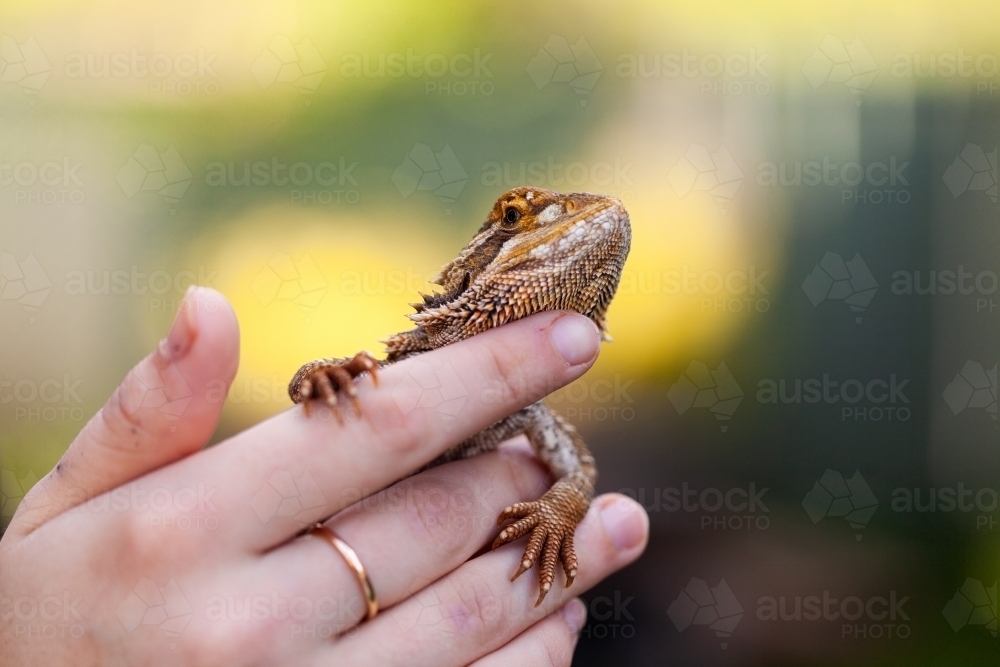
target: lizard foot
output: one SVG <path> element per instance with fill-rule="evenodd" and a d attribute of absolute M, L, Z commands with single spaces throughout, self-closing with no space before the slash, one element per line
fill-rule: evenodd
<path fill-rule="evenodd" d="M 321 400 L 333 411 L 339 421 L 343 421 L 337 408 L 338 402 L 337 393 L 342 391 L 352 403 L 356 411 L 360 415 L 360 406 L 357 399 L 357 390 L 354 379 L 364 373 L 370 373 L 374 383 L 378 384 L 377 369 L 379 364 L 370 353 L 362 351 L 350 359 L 328 359 L 313 361 L 302 366 L 293 378 L 289 386 L 289 394 L 294 403 L 302 403 L 307 415 L 312 400 Z"/>
<path fill-rule="evenodd" d="M 576 527 L 589 505 L 588 499 L 573 485 L 558 483 L 538 501 L 518 503 L 507 507 L 498 518 L 498 526 L 509 520 L 515 521 L 502 530 L 492 545 L 495 549 L 530 532 L 530 536 L 520 564 L 511 581 L 515 580 L 537 562 L 540 570 L 539 578 L 540 590 L 535 606 L 539 606 L 554 583 L 557 562 L 561 562 L 566 578 L 565 586 L 569 588 L 577 574 L 578 564 L 574 546 L 574 535 Z"/>

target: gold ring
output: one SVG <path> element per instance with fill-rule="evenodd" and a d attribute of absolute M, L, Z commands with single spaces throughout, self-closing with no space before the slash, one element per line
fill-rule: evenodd
<path fill-rule="evenodd" d="M 307 533 L 321 538 L 328 542 L 343 558 L 353 572 L 362 589 L 367 606 L 367 612 L 364 621 L 370 620 L 378 613 L 379 607 L 374 589 L 365 569 L 355 551 L 330 529 L 318 522 Z"/>

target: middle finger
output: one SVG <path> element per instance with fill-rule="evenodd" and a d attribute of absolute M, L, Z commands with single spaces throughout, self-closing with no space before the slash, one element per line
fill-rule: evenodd
<path fill-rule="evenodd" d="M 191 479 L 205 480 L 205 486 L 221 489 L 213 500 L 227 520 L 202 543 L 206 551 L 260 553 L 286 541 L 302 529 L 346 507 L 345 492 L 366 495 L 383 488 L 435 458 L 445 450 L 579 377 L 593 363 L 599 343 L 597 330 L 591 321 L 576 314 L 544 312 L 393 364 L 380 371 L 378 388 L 368 376 L 359 381 L 360 417 L 339 424 L 324 407 L 307 418 L 301 408 L 287 410 L 210 449 L 154 473 L 155 483 L 169 488 L 189 483 Z M 462 409 L 453 415 L 452 408 L 442 411 L 427 397 L 460 400 Z"/>

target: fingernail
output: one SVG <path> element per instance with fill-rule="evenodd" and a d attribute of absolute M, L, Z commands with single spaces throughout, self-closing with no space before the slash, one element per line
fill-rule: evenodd
<path fill-rule="evenodd" d="M 574 633 L 579 633 L 586 621 L 587 615 L 587 610 L 585 605 L 579 598 L 575 598 L 562 607 L 561 614 Z"/>
<path fill-rule="evenodd" d="M 161 340 L 159 347 L 160 354 L 170 361 L 176 361 L 182 358 L 189 350 L 197 332 L 195 307 L 192 295 L 198 288 L 194 285 L 190 285 L 181 302 L 167 337 Z"/>
<path fill-rule="evenodd" d="M 601 521 L 608 536 L 619 550 L 628 550 L 640 544 L 645 538 L 648 522 L 644 512 L 639 511 L 637 504 L 624 498 L 615 498 L 603 505 L 600 510 Z"/>
<path fill-rule="evenodd" d="M 599 340 L 596 328 L 590 321 L 578 316 L 567 316 L 561 317 L 554 322 L 551 328 L 550 337 L 553 344 L 560 354 L 569 365 L 576 365 L 591 361 L 597 354 L 599 346 Z"/>

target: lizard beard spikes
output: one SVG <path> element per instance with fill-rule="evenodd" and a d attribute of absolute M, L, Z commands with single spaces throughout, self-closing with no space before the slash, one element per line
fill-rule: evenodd
<path fill-rule="evenodd" d="M 474 238 L 453 261 L 444 266 L 434 282 L 442 287 L 441 293 L 426 295 L 410 317 L 417 327 L 386 339 L 387 359 L 378 363 L 365 352 L 346 359 L 324 359 L 304 365 L 293 379 L 288 391 L 296 403 L 320 399 L 337 410 L 337 393 L 347 396 L 359 411 L 361 399 L 353 378 L 399 360 L 459 341 L 489 329 L 544 310 L 573 310 L 593 319 L 606 341 L 605 315 L 616 290 L 630 246 L 631 231 L 628 214 L 618 199 L 590 193 L 563 194 L 534 187 L 519 187 L 500 196 Z M 451 448 L 424 468 L 490 451 L 503 441 L 523 433 L 558 481 L 539 500 L 507 507 L 500 515 L 499 523 L 511 522 L 494 541 L 493 549 L 529 534 L 528 544 L 514 578 L 535 565 L 539 565 L 539 606 L 551 588 L 560 562 L 566 575 L 566 587 L 572 583 L 579 566 L 573 540 L 576 527 L 586 513 L 594 493 L 597 471 L 594 459 L 576 429 L 540 401 L 500 421 L 475 436 Z"/>
<path fill-rule="evenodd" d="M 630 244 L 629 215 L 617 199 L 586 193 L 562 194 L 536 188 L 517 188 L 500 197 L 477 234 L 455 260 L 444 267 L 436 280 L 446 291 L 427 297 L 410 317 L 424 334 L 429 350 L 461 340 L 471 335 L 544 310 L 574 310 L 591 318 L 605 335 L 605 313 L 613 297 Z M 411 346 L 397 336 L 387 341 L 390 359 Z"/>

